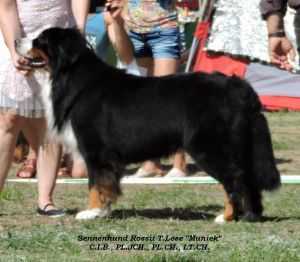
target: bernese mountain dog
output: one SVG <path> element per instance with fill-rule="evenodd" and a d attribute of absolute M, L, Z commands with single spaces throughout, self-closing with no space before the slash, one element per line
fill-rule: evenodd
<path fill-rule="evenodd" d="M 244 219 L 248 221 L 256 221 L 260 219 L 263 211 L 262 198 L 262 190 L 274 190 L 280 186 L 280 176 L 275 164 L 269 128 L 257 95 L 247 82 L 235 76 L 230 77 L 217 73 L 210 74 L 202 73 L 185 73 L 160 77 L 143 77 L 131 75 L 106 64 L 97 57 L 82 35 L 75 29 L 50 28 L 42 32 L 32 43 L 31 54 L 40 61 L 36 65 L 41 65 L 41 59 L 45 65 L 43 70 L 49 72 L 49 84 L 41 87 L 41 91 L 46 110 L 49 130 L 54 134 L 76 154 L 83 158 L 87 166 L 89 179 L 89 206 L 87 210 L 78 213 L 76 219 L 87 219 L 108 216 L 111 211 L 111 205 L 121 193 L 120 182 L 125 165 L 170 155 L 180 149 L 185 150 L 201 168 L 222 184 L 226 192 L 225 211 L 220 220 Z"/>

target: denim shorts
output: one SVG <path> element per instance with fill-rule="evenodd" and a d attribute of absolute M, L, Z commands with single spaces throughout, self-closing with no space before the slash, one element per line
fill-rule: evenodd
<path fill-rule="evenodd" d="M 180 32 L 178 26 L 173 28 L 157 28 L 150 32 L 144 33 L 138 33 L 133 31 L 129 31 L 128 35 L 133 44 L 134 48 L 134 53 L 136 58 L 149 57 L 153 57 L 154 59 L 161 58 L 168 58 L 179 59 L 181 51 L 180 36 Z"/>

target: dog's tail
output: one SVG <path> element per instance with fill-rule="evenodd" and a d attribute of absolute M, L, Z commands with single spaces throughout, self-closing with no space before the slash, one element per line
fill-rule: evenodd
<path fill-rule="evenodd" d="M 243 110 L 247 112 L 249 124 L 248 129 L 249 139 L 248 143 L 250 151 L 247 155 L 251 158 L 249 165 L 252 171 L 252 176 L 251 180 L 254 179 L 255 186 L 262 190 L 273 190 L 279 187 L 281 183 L 280 180 L 280 175 L 276 165 L 272 145 L 271 136 L 266 118 L 262 113 L 262 106 L 257 95 L 249 83 L 236 77 L 232 77 L 230 81 L 232 86 L 234 85 L 233 97 L 240 107 L 242 104 Z"/>

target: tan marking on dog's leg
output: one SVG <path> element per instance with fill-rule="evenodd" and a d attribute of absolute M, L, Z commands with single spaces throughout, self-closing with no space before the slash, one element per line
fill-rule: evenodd
<path fill-rule="evenodd" d="M 109 216 L 111 212 L 111 203 L 115 202 L 117 198 L 121 193 L 120 188 L 112 183 L 108 182 L 107 184 L 103 183 L 104 184 L 97 183 L 91 187 L 90 186 L 89 195 L 89 208 L 86 210 L 80 212 L 76 215 L 76 219 L 81 220 L 86 220 L 90 219 L 101 218 Z"/>
<path fill-rule="evenodd" d="M 225 200 L 224 204 L 225 206 L 224 215 L 224 219 L 227 221 L 232 221 L 234 218 L 234 208 L 233 204 L 230 199 L 226 191 L 225 193 Z"/>
<path fill-rule="evenodd" d="M 96 186 L 91 187 L 90 191 L 89 192 L 89 209 L 100 208 L 104 208 L 108 205 L 116 201 L 117 197 L 117 195 L 114 191 L 112 187 L 113 186 L 94 185 Z"/>
<path fill-rule="evenodd" d="M 220 224 L 224 224 L 224 223 L 232 221 L 234 218 L 234 207 L 230 199 L 230 198 L 227 193 L 224 189 L 222 186 L 222 188 L 225 194 L 225 199 L 224 203 L 225 209 L 223 213 L 223 214 L 218 215 L 215 219 L 215 223 Z"/>
<path fill-rule="evenodd" d="M 117 197 L 116 191 L 112 190 L 115 188 L 101 185 L 95 185 L 90 188 L 89 195 L 89 205 L 88 209 L 80 212 L 76 215 L 76 219 L 81 220 L 86 220 L 98 218 L 101 218 L 109 216 L 111 212 L 111 203 L 115 201 Z"/>
<path fill-rule="evenodd" d="M 100 202 L 100 195 L 99 188 L 98 186 L 94 186 L 90 188 L 89 193 L 89 203 L 88 208 L 90 209 L 99 208 L 103 208 L 103 203 Z"/>

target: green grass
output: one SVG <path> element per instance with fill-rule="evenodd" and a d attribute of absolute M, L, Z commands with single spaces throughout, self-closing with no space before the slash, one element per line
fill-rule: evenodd
<path fill-rule="evenodd" d="M 270 113 L 266 114 L 271 128 L 272 134 L 273 145 L 275 150 L 275 155 L 278 161 L 278 167 L 281 173 L 288 174 L 296 174 L 300 175 L 300 112 L 277 112 L 275 113 Z"/>
<path fill-rule="evenodd" d="M 0 261 L 103 261 L 111 262 L 118 261 L 158 261 L 227 261 L 273 261 L 300 261 L 300 185 L 284 185 L 279 191 L 264 194 L 265 221 L 260 223 L 235 222 L 221 226 L 213 223 L 214 217 L 223 211 L 223 193 L 218 185 L 166 185 L 162 186 L 130 185 L 123 187 L 123 194 L 118 203 L 113 206 L 113 212 L 111 218 L 80 222 L 74 219 L 76 212 L 86 206 L 87 196 L 87 190 L 86 185 L 58 185 L 55 194 L 56 205 L 67 208 L 68 215 L 58 219 L 53 219 L 37 216 L 35 211 L 37 198 L 36 185 L 32 184 L 17 184 L 9 183 L 0 195 Z M 279 169 L 283 172 L 290 174 L 299 174 L 300 150 L 300 140 L 299 133 L 300 113 L 277 113 L 267 114 L 271 126 Z M 134 234 L 138 236 L 152 236 L 155 240 L 147 241 L 79 241 L 78 236 L 99 237 L 109 236 L 130 237 Z M 113 249 L 118 244 L 143 244 L 148 250 L 90 250 L 90 244 L 106 244 Z M 219 240 L 206 242 L 196 241 L 187 241 L 187 235 L 194 235 L 201 236 L 221 236 Z M 185 244 L 202 244 L 207 242 L 208 250 L 204 251 L 199 250 L 187 251 L 182 249 Z M 178 250 L 169 251 L 165 250 L 157 251 L 151 249 L 153 244 L 160 244 L 164 249 L 168 243 L 175 244 Z M 184 239 L 167 242 L 157 240 L 159 235 L 174 237 L 181 237 Z M 10 176 L 14 176 L 13 169 Z"/>
<path fill-rule="evenodd" d="M 34 211 L 36 198 L 35 185 L 14 185 L 10 184 L 6 191 L 23 195 L 24 200 L 16 202 L 13 198 L 1 199 L 0 261 L 46 261 L 202 261 L 259 261 L 263 259 L 267 261 L 300 261 L 300 214 L 299 210 L 300 200 L 299 196 L 300 190 L 299 186 L 294 185 L 284 186 L 279 192 L 266 194 L 264 199 L 266 222 L 253 224 L 238 222 L 220 226 L 213 223 L 213 218 L 222 211 L 223 197 L 218 185 L 137 186 L 125 186 L 123 196 L 114 207 L 112 218 L 85 222 L 75 221 L 73 213 L 59 219 L 51 219 L 37 216 Z M 86 241 L 78 241 L 78 236 L 129 236 L 134 234 L 141 236 L 154 236 L 155 241 L 140 241 L 130 243 L 143 243 L 147 247 L 155 243 L 165 244 L 170 242 L 158 241 L 158 235 L 184 237 L 183 241 L 170 241 L 180 248 L 186 243 L 193 244 L 199 244 L 204 242 L 197 241 L 187 242 L 186 235 L 206 236 L 222 235 L 218 242 L 208 242 L 209 251 L 115 251 L 97 251 L 88 249 L 90 244 L 102 244 L 107 243 L 113 248 L 117 242 L 109 241 L 90 242 Z M 57 203 L 68 208 L 71 213 L 76 209 L 84 207 L 86 201 L 82 196 L 86 194 L 86 189 L 84 185 L 58 185 L 56 195 Z M 69 190 L 78 192 L 69 199 L 68 194 Z M 127 244 L 126 240 L 117 243 Z"/>

